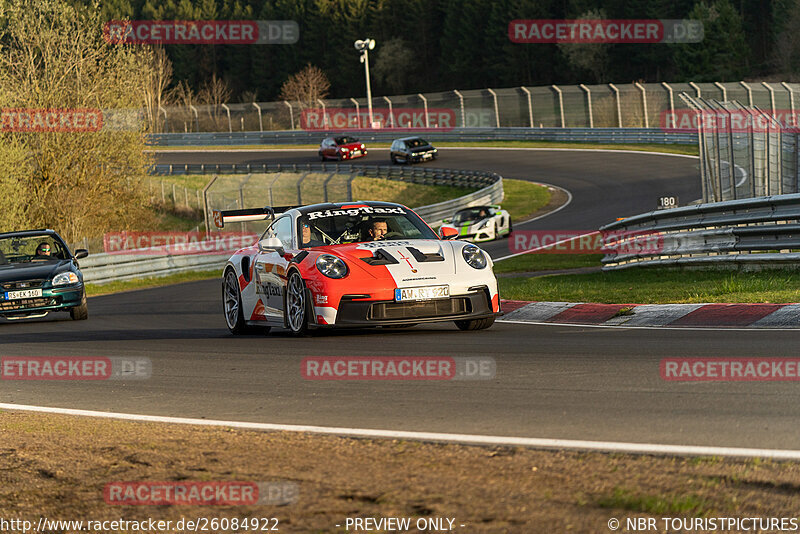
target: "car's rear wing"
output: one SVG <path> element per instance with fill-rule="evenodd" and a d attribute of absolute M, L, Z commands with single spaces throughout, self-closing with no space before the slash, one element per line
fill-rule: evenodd
<path fill-rule="evenodd" d="M 254 208 L 231 210 L 213 210 L 213 218 L 215 226 L 223 229 L 226 223 L 257 221 L 265 220 L 274 218 L 276 214 L 282 213 L 298 206 L 293 206 L 273 207 L 267 206 L 262 208 Z"/>

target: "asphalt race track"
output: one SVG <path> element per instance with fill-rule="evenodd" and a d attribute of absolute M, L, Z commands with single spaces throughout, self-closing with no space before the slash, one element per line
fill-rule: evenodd
<path fill-rule="evenodd" d="M 151 358 L 153 377 L 142 381 L 0 381 L 0 402 L 128 413 L 258 422 L 488 435 L 693 445 L 797 449 L 796 423 L 800 394 L 795 382 L 697 383 L 664 382 L 659 375 L 659 360 L 668 356 L 795 357 L 796 332 L 632 329 L 608 329 L 499 323 L 487 331 L 462 332 L 449 324 L 397 330 L 365 330 L 329 333 L 297 339 L 279 331 L 265 336 L 231 337 L 222 319 L 219 281 L 206 281 L 91 298 L 89 321 L 71 322 L 61 313 L 37 321 L 0 324 L 0 354 L 7 356 L 122 356 Z M 436 165 L 493 170 L 506 177 L 541 181 L 565 187 L 575 198 L 565 210 L 525 226 L 531 229 L 593 229 L 614 217 L 651 209 L 660 194 L 678 194 L 683 202 L 698 197 L 695 159 L 628 153 L 475 150 L 445 152 Z M 308 381 L 301 378 L 300 363 L 304 357 L 333 355 L 458 356 L 492 356 L 498 365 L 496 378 L 484 381 L 364 381 Z M 159 162 L 212 162 L 313 161 L 298 152 L 215 154 L 194 152 L 162 154 Z M 384 162 L 385 151 L 375 150 L 366 161 Z"/>

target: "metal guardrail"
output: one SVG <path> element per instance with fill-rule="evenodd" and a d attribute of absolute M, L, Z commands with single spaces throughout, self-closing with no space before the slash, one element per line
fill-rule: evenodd
<path fill-rule="evenodd" d="M 450 130 L 427 129 L 416 131 L 385 129 L 347 130 L 348 135 L 352 135 L 364 142 L 390 142 L 395 139 L 417 134 L 433 142 L 459 142 L 503 140 L 508 141 L 549 141 L 607 143 L 697 144 L 697 131 L 671 132 L 658 128 L 540 128 L 505 127 L 501 128 L 457 128 Z M 148 138 L 151 145 L 160 146 L 255 145 L 306 144 L 317 144 L 326 137 L 341 134 L 342 130 L 286 130 L 282 131 L 259 131 L 224 133 L 174 133 L 150 134 Z"/>
<path fill-rule="evenodd" d="M 482 187 L 479 190 L 458 198 L 435 204 L 414 208 L 415 212 L 433 227 L 439 226 L 443 218 L 464 207 L 502 202 L 504 195 L 502 179 L 498 174 L 479 171 L 457 171 L 445 169 L 431 169 L 400 167 L 388 167 L 311 164 L 305 165 L 282 166 L 284 172 L 296 167 L 300 170 L 313 170 L 324 167 L 329 171 L 335 167 L 350 174 L 353 170 L 363 174 L 418 183 L 445 184 L 466 187 Z M 143 254 L 114 254 L 102 253 L 92 255 L 81 261 L 81 268 L 86 283 L 102 283 L 148 277 L 158 277 L 185 271 L 222 269 L 230 253 L 209 255 L 187 254 L 169 254 L 156 256 Z M 240 166 L 228 170 L 232 172 L 259 172 L 262 166 L 255 166 L 251 171 Z M 218 165 L 206 172 L 221 172 Z"/>
<path fill-rule="evenodd" d="M 622 245 L 627 238 L 631 246 L 622 246 L 615 252 L 609 253 L 603 258 L 604 270 L 619 269 L 637 266 L 726 265 L 749 265 L 768 266 L 778 264 L 800 263 L 800 194 L 790 194 L 696 205 L 641 214 L 601 227 L 600 231 L 623 237 Z M 642 245 L 639 251 L 634 243 L 637 238 Z"/>

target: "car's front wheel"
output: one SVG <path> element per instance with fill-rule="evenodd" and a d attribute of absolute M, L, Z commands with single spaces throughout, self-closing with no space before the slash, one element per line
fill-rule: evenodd
<path fill-rule="evenodd" d="M 226 323 L 229 329 L 233 334 L 264 333 L 269 333 L 270 327 L 260 327 L 247 325 L 244 318 L 239 282 L 235 272 L 231 269 L 228 269 L 223 280 L 222 291 L 224 312 Z"/>
<path fill-rule="evenodd" d="M 88 319 L 88 306 L 85 294 L 79 306 L 70 309 L 70 316 L 72 320 L 84 320 Z"/>
<path fill-rule="evenodd" d="M 494 324 L 495 320 L 495 316 L 480 319 L 466 320 L 455 321 L 456 326 L 461 330 L 467 331 L 470 330 L 479 330 L 486 329 L 490 327 Z"/>
<path fill-rule="evenodd" d="M 306 297 L 306 286 L 300 274 L 296 271 L 292 271 L 288 279 L 286 295 L 286 305 L 285 309 L 287 326 L 294 335 L 305 335 L 308 331 L 308 310 L 309 304 Z"/>

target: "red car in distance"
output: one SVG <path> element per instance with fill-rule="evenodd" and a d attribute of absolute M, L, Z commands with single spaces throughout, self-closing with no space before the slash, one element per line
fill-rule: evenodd
<path fill-rule="evenodd" d="M 321 143 L 318 153 L 323 162 L 328 159 L 333 159 L 338 161 L 354 159 L 360 157 L 367 156 L 367 151 L 365 145 L 356 138 L 349 136 L 341 136 L 337 137 L 331 137 L 324 139 Z"/>

